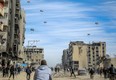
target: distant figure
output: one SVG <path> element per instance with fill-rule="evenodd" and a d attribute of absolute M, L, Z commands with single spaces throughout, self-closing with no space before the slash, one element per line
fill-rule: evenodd
<path fill-rule="evenodd" d="M 90 79 L 93 79 L 94 77 L 94 70 L 91 68 L 89 72 L 90 76 Z"/>
<path fill-rule="evenodd" d="M 59 72 L 58 71 L 57 67 L 55 67 L 55 73 Z"/>
<path fill-rule="evenodd" d="M 71 78 L 73 74 L 76 79 L 75 71 L 74 73 L 74 68 L 71 68 L 70 70 L 71 74 L 70 76 Z"/>
<path fill-rule="evenodd" d="M 21 67 L 19 65 L 17 69 L 18 70 L 18 74 L 20 74 L 21 70 Z"/>
<path fill-rule="evenodd" d="M 102 66 L 100 69 L 100 76 L 102 76 L 103 72 Z"/>
<path fill-rule="evenodd" d="M 31 73 L 32 71 L 30 66 L 29 65 L 26 69 L 26 71 L 27 77 L 26 75 L 27 80 L 30 80 Z"/>
<path fill-rule="evenodd" d="M 8 65 L 5 69 L 6 73 L 6 77 L 10 76 L 9 75 L 9 67 Z"/>
<path fill-rule="evenodd" d="M 103 71 L 104 78 L 107 78 L 107 68 L 105 67 L 104 66 Z"/>
<path fill-rule="evenodd" d="M 6 67 L 4 65 L 2 68 L 3 77 L 5 77 L 6 73 Z"/>
<path fill-rule="evenodd" d="M 109 69 L 109 76 L 110 80 L 115 80 L 115 73 L 116 75 L 115 68 L 114 69 L 113 64 L 111 64 L 111 67 Z"/>
<path fill-rule="evenodd" d="M 14 76 L 15 70 L 14 65 L 12 65 L 10 69 L 10 74 L 9 79 L 12 75 L 14 80 Z"/>
<path fill-rule="evenodd" d="M 51 74 L 51 70 L 47 65 L 47 64 L 46 60 L 42 60 L 41 63 L 41 64 L 35 72 L 34 76 L 34 80 L 52 80 Z"/>

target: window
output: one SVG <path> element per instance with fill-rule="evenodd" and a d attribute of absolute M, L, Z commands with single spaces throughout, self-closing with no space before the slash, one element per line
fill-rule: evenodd
<path fill-rule="evenodd" d="M 9 13 L 4 13 L 4 17 L 7 18 L 8 14 Z"/>

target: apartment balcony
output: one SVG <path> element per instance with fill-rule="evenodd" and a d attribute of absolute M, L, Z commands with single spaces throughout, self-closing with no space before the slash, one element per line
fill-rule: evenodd
<path fill-rule="evenodd" d="M 3 24 L 3 25 L 8 26 L 8 20 L 4 18 L 0 18 L 0 22 L 4 23 Z"/>
<path fill-rule="evenodd" d="M 2 52 L 6 52 L 7 48 L 6 44 L 7 46 L 6 42 L 7 44 L 7 32 L 1 32 L 0 30 L 0 37 L 1 35 L 0 42 L 0 51 Z"/>
<path fill-rule="evenodd" d="M 16 3 L 19 4 L 20 4 L 20 0 L 16 0 Z"/>
<path fill-rule="evenodd" d="M 3 25 L 4 24 L 0 23 L 0 31 L 3 31 Z"/>
<path fill-rule="evenodd" d="M 15 45 L 20 44 L 19 38 L 15 38 L 14 40 L 14 44 L 17 44 Z"/>
<path fill-rule="evenodd" d="M 4 7 L 4 13 L 8 13 L 9 12 L 8 7 Z"/>

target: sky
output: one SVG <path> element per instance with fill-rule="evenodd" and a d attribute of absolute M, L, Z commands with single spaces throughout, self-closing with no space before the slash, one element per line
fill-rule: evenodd
<path fill-rule="evenodd" d="M 25 28 L 26 26 L 25 38 L 26 36 L 25 42 L 25 46 L 27 46 L 29 40 L 39 40 L 39 42 L 35 44 L 39 47 L 44 48 L 44 56 L 47 61 L 49 66 L 54 66 L 58 63 L 61 63 L 62 53 L 63 55 L 63 50 L 68 48 L 68 43 L 69 45 L 70 41 L 83 41 L 86 43 L 92 42 L 92 41 L 96 42 L 103 41 L 101 42 L 106 42 L 106 49 L 107 47 L 106 53 L 112 56 L 115 54 L 116 54 L 116 0 L 30 0 L 30 3 L 27 3 L 27 0 L 21 0 L 22 9 L 23 8 L 24 8 L 26 15 L 26 23 Z M 29 30 L 31 29 L 34 29 L 34 31 Z M 91 35 L 86 35 L 89 34 Z"/>

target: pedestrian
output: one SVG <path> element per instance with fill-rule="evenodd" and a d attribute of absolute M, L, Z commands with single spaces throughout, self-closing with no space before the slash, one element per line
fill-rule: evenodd
<path fill-rule="evenodd" d="M 102 78 L 103 71 L 102 66 L 100 69 L 100 75 Z"/>
<path fill-rule="evenodd" d="M 2 68 L 3 77 L 5 77 L 6 73 L 6 67 L 4 65 Z"/>
<path fill-rule="evenodd" d="M 14 76 L 15 70 L 14 65 L 11 65 L 10 72 L 9 80 L 11 77 L 12 75 L 14 80 Z"/>
<path fill-rule="evenodd" d="M 74 73 L 74 68 L 71 68 L 70 70 L 71 74 L 70 76 L 71 78 L 73 74 L 76 79 L 75 71 Z"/>
<path fill-rule="evenodd" d="M 55 69 L 55 73 L 59 72 L 58 71 L 56 66 Z"/>
<path fill-rule="evenodd" d="M 92 67 L 89 72 L 90 75 L 90 79 L 93 79 L 94 77 L 94 71 Z"/>
<path fill-rule="evenodd" d="M 104 78 L 106 79 L 107 77 L 107 68 L 105 66 L 103 69 Z"/>
<path fill-rule="evenodd" d="M 34 76 L 34 80 L 52 80 L 52 75 L 51 77 L 52 71 L 51 70 L 47 65 L 47 64 L 46 60 L 42 60 L 41 63 L 41 65 L 39 66 L 35 72 Z"/>
<path fill-rule="evenodd" d="M 30 80 L 31 73 L 32 71 L 30 66 L 27 66 L 26 71 L 27 77 L 26 75 L 27 80 Z"/>
<path fill-rule="evenodd" d="M 114 69 L 113 64 L 111 64 L 111 67 L 109 69 L 109 76 L 110 80 L 115 80 L 115 75 L 116 71 L 115 73 L 115 67 Z"/>
<path fill-rule="evenodd" d="M 6 73 L 6 77 L 10 76 L 9 75 L 9 67 L 8 65 L 5 69 Z"/>
<path fill-rule="evenodd" d="M 21 68 L 19 65 L 17 69 L 18 70 L 18 74 L 20 74 Z"/>

